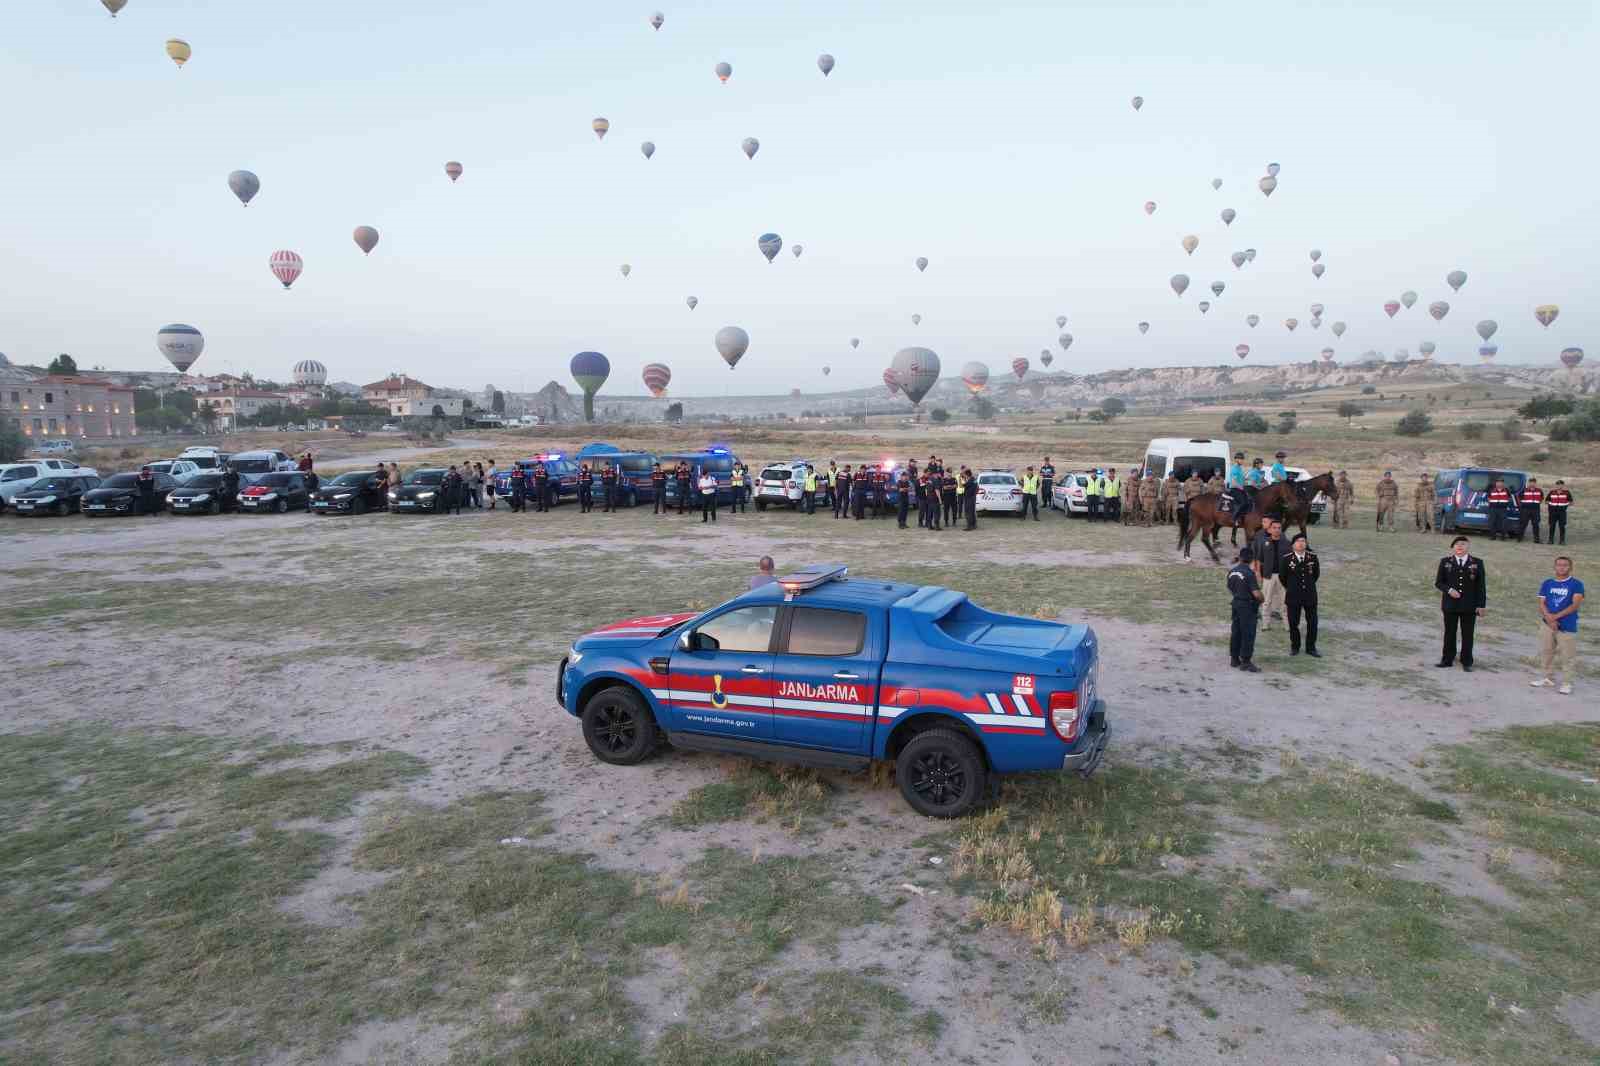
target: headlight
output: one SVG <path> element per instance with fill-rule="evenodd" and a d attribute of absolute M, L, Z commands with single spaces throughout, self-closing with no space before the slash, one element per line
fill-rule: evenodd
<path fill-rule="evenodd" d="M 57 497 L 53 495 L 36 498 L 35 503 L 40 504 L 50 504 L 56 502 Z"/>
<path fill-rule="evenodd" d="M 276 498 L 277 494 L 272 492 L 262 494 L 257 498 L 262 501 L 272 500 Z"/>
<path fill-rule="evenodd" d="M 389 491 L 387 495 L 389 499 L 394 500 L 398 498 L 398 493 L 395 491 Z"/>
<path fill-rule="evenodd" d="M 337 500 L 343 500 L 351 498 L 352 493 L 342 493 L 340 494 L 336 494 L 332 497 Z"/>
<path fill-rule="evenodd" d="M 210 499 L 210 493 L 201 493 L 190 498 L 191 502 L 196 503 L 203 503 Z"/>
<path fill-rule="evenodd" d="M 426 492 L 417 494 L 417 499 L 432 499 L 437 493 L 429 491 L 431 492 Z"/>
<path fill-rule="evenodd" d="M 569 665 L 574 665 L 582 659 L 583 655 L 574 648 L 569 650 L 568 657 L 567 657 Z"/>

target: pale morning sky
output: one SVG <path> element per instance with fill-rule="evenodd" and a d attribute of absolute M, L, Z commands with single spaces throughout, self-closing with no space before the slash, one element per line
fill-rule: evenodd
<path fill-rule="evenodd" d="M 1588 0 L 1505 3 L 848 2 L 671 4 L 659 33 L 648 26 L 652 2 L 132 0 L 114 21 L 96 0 L 15 0 L 0 7 L 0 98 L 7 101 L 0 349 L 16 362 L 43 362 L 58 351 L 121 370 L 165 367 L 154 334 L 167 321 L 198 325 L 209 345 L 197 369 L 279 377 L 308 355 L 358 384 L 401 368 L 438 386 L 532 388 L 567 376 L 572 353 L 596 348 L 613 361 L 608 393 L 639 394 L 644 363 L 669 363 L 676 395 L 849 387 L 874 383 L 897 348 L 920 343 L 939 352 L 947 375 L 975 357 L 1003 375 L 1013 357 L 1054 349 L 1056 370 L 1232 362 L 1235 344 L 1250 343 L 1252 363 L 1306 360 L 1331 345 L 1342 359 L 1436 341 L 1443 361 L 1477 362 L 1477 320 L 1498 319 L 1499 362 L 1554 364 L 1562 346 L 1596 347 L 1600 197 L 1592 110 L 1600 95 L 1596 5 Z M 711 345 L 726 323 L 751 332 L 750 354 L 730 373 Z M 307 268 L 290 293 L 268 274 L 267 257 L 281 247 L 300 252 Z M 256 171 L 263 189 L 248 210 L 225 187 L 232 169 Z M 806 251 L 766 264 L 755 239 L 770 229 Z M 349 236 L 360 223 L 378 227 L 382 243 L 364 258 Z M 194 57 L 180 72 L 163 52 L 168 36 L 187 39 Z M 1410 287 L 1421 301 L 1391 322 L 1380 305 Z M 1270 200 L 1255 188 L 1269 161 L 1282 166 Z M 1228 286 L 1206 316 L 1196 309 L 1214 279 Z M 1549 331 L 1533 321 L 1533 306 L 1562 305 Z M 1057 348 L 1056 314 L 1069 315 L 1070 352 Z M 1176 271 L 1194 282 L 1182 301 L 1167 286 Z M 1458 266 L 1471 276 L 1459 295 L 1443 279 Z M 1259 256 L 1241 271 L 1227 257 L 1250 246 Z M 1452 310 L 1436 324 L 1424 308 L 1442 297 Z M 1321 248 L 1327 275 L 1311 277 L 1310 248 Z M 1311 302 L 1327 305 L 1321 331 L 1309 328 Z M 838 64 L 825 80 L 815 61 L 826 50 Z M 612 123 L 603 143 L 589 129 L 596 115 Z M 453 158 L 466 167 L 455 186 L 442 169 Z M 735 68 L 726 86 L 712 72 L 719 59 Z M 762 143 L 753 162 L 739 148 L 751 135 Z"/>

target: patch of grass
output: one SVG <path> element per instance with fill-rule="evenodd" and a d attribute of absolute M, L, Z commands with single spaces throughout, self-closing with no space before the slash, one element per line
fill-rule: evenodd
<path fill-rule="evenodd" d="M 1548 764 L 1587 773 L 1592 776 L 1600 766 L 1600 723 L 1591 722 L 1574 724 L 1558 724 L 1535 726 L 1509 726 L 1501 735 L 1514 746 Z"/>
<path fill-rule="evenodd" d="M 802 828 L 808 820 L 824 813 L 829 797 L 828 787 L 813 769 L 742 762 L 726 779 L 696 788 L 677 803 L 669 813 L 669 821 L 675 828 L 687 828 L 744 818 L 753 814 L 763 820 L 773 820 L 795 829 Z"/>

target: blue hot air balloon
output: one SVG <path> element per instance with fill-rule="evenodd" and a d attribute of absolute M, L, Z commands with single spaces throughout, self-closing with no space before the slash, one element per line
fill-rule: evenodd
<path fill-rule="evenodd" d="M 609 360 L 602 353 L 591 351 L 584 351 L 573 356 L 570 363 L 570 372 L 576 383 L 582 388 L 584 395 L 584 411 L 586 420 L 592 422 L 594 418 L 593 397 L 603 385 L 609 376 L 610 370 Z"/>
<path fill-rule="evenodd" d="M 783 245 L 781 237 L 775 233 L 764 233 L 758 239 L 758 248 L 768 261 L 772 262 L 781 250 Z"/>

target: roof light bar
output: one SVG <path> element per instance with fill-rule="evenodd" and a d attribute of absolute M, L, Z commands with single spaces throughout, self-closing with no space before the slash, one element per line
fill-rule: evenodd
<path fill-rule="evenodd" d="M 836 580 L 842 580 L 848 575 L 848 566 L 841 564 L 815 564 L 780 578 L 778 582 L 788 599 L 799 593 L 814 589 Z"/>

